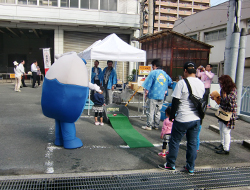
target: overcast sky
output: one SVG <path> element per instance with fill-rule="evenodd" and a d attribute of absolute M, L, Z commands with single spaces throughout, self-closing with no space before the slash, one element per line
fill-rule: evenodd
<path fill-rule="evenodd" d="M 214 6 L 225 2 L 229 0 L 210 0 L 211 7 L 212 6 Z"/>

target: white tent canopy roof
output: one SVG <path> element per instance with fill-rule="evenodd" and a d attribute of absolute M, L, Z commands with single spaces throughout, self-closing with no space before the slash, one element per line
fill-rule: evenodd
<path fill-rule="evenodd" d="M 79 53 L 78 54 L 79 57 L 88 60 L 94 59 L 99 60 L 104 60 L 123 61 L 142 62 L 146 62 L 146 51 L 142 50 L 139 49 L 128 44 L 122 40 L 115 34 L 113 34 L 115 33 L 111 34 L 101 41 L 102 40 L 99 40 L 94 43 L 85 50 Z"/>

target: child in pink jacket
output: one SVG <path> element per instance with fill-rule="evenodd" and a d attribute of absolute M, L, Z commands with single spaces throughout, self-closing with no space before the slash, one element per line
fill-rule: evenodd
<path fill-rule="evenodd" d="M 169 141 L 171 134 L 172 127 L 173 123 L 173 121 L 170 121 L 169 118 L 171 110 L 171 107 L 167 107 L 167 109 L 165 111 L 166 119 L 163 121 L 163 125 L 160 138 L 164 140 L 163 141 L 162 152 L 158 153 L 158 155 L 165 158 L 168 153 L 168 150 L 166 153 L 166 147 Z"/>

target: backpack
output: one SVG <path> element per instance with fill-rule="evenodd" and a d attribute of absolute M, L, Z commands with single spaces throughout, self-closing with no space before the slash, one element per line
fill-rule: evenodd
<path fill-rule="evenodd" d="M 202 125 L 202 121 L 204 118 L 207 107 L 206 101 L 202 98 L 200 98 L 192 94 L 192 90 L 189 83 L 187 79 L 185 77 L 184 81 L 186 82 L 189 92 L 189 99 L 191 100 L 195 107 L 198 111 L 198 112 L 201 122 Z"/>

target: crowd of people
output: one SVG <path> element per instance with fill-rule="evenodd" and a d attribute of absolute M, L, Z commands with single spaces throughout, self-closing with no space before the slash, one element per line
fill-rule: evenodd
<path fill-rule="evenodd" d="M 199 145 L 200 143 L 199 136 L 201 128 L 201 118 L 200 118 L 197 110 L 189 97 L 189 90 L 184 80 L 180 80 L 177 84 L 172 94 L 172 107 L 166 110 L 166 118 L 163 122 L 162 131 L 160 137 L 163 141 L 162 152 L 158 153 L 159 156 L 166 157 L 166 163 L 158 165 L 158 167 L 167 170 L 175 170 L 175 163 L 177 158 L 180 142 L 185 134 L 187 142 L 186 157 L 186 164 L 183 170 L 192 175 L 194 174 L 195 161 L 199 150 Z M 218 80 L 221 89 L 220 92 L 220 101 L 218 103 L 221 109 L 228 113 L 232 113 L 228 119 L 218 118 L 220 131 L 221 143 L 218 147 L 215 147 L 217 154 L 222 154 L 229 155 L 231 137 L 230 135 L 231 129 L 234 129 L 236 117 L 237 99 L 237 93 L 236 86 L 230 76 L 226 75 L 222 75 Z M 214 75 L 211 71 L 212 66 L 207 64 L 206 68 L 199 66 L 197 69 L 195 63 L 191 62 L 184 63 L 184 78 L 186 78 L 190 84 L 193 94 L 197 97 L 205 100 L 207 105 L 210 92 L 211 83 Z M 143 85 L 147 92 L 154 89 Z M 166 152 L 166 145 L 169 145 L 169 150 Z M 151 83 L 158 83 L 157 78 Z M 214 100 L 214 96 L 210 95 L 210 99 Z M 143 126 L 144 130 L 148 128 Z M 157 117 L 154 117 L 155 122 Z M 146 78 L 145 82 L 148 82 Z M 208 104 L 207 107 L 211 107 Z M 151 117 L 149 114 L 147 117 Z M 150 77 L 150 73 L 148 77 Z"/>
<path fill-rule="evenodd" d="M 161 168 L 171 170 L 175 170 L 175 163 L 178 153 L 180 143 L 183 136 L 185 135 L 187 140 L 186 161 L 184 168 L 189 174 L 193 174 L 194 172 L 195 161 L 199 147 L 200 142 L 199 135 L 202 127 L 200 118 L 197 110 L 192 102 L 189 98 L 189 94 L 188 87 L 182 78 L 175 86 L 172 96 L 172 106 L 167 108 L 165 112 L 166 118 L 163 122 L 162 130 L 160 137 L 163 141 L 162 150 L 163 151 L 157 154 L 162 157 L 166 157 L 166 163 L 158 166 Z M 146 113 L 147 119 L 146 126 L 142 126 L 142 129 L 147 130 L 158 129 L 160 124 L 160 111 L 162 107 L 164 99 L 168 92 L 168 87 L 173 88 L 173 81 L 167 73 L 161 69 L 159 60 L 153 60 L 151 64 L 153 69 L 149 74 L 143 84 L 146 102 Z M 224 75 L 219 78 L 219 82 L 221 89 L 220 93 L 221 97 L 220 106 L 225 111 L 233 112 L 232 117 L 229 121 L 224 121 L 219 118 L 219 123 L 221 140 L 221 144 L 216 149 L 216 154 L 229 154 L 230 144 L 230 131 L 234 128 L 236 116 L 236 110 L 237 106 L 236 102 L 237 96 L 236 87 L 230 76 Z M 107 61 L 107 67 L 105 67 L 103 71 L 98 67 L 99 63 L 96 59 L 95 65 L 92 69 L 91 82 L 101 86 L 103 86 L 101 93 L 92 92 L 92 97 L 94 102 L 95 120 L 95 125 L 103 125 L 102 112 L 103 110 L 102 105 L 112 104 L 112 91 L 117 82 L 116 72 L 113 68 L 113 61 Z M 191 87 L 193 94 L 197 97 L 205 100 L 208 108 L 211 106 L 208 105 L 211 85 L 214 75 L 212 72 L 212 65 L 208 64 L 205 68 L 202 66 L 196 67 L 195 63 L 191 62 L 186 62 L 183 67 L 184 76 L 188 81 Z M 100 123 L 98 120 L 98 114 L 100 117 Z"/>
<path fill-rule="evenodd" d="M 158 167 L 169 170 L 175 170 L 175 163 L 178 153 L 180 142 L 185 134 L 187 142 L 186 159 L 186 164 L 183 169 L 190 174 L 194 174 L 195 161 L 199 147 L 200 141 L 199 137 L 202 126 L 201 125 L 201 119 L 196 108 L 189 98 L 189 94 L 188 87 L 182 78 L 174 85 L 174 90 L 172 94 L 172 106 L 167 108 L 165 112 L 166 118 L 163 122 L 162 130 L 160 137 L 163 141 L 162 152 L 158 153 L 159 156 L 166 158 L 166 163 Z M 151 64 L 153 69 L 149 74 L 142 85 L 144 91 L 146 102 L 146 114 L 147 118 L 146 125 L 141 128 L 145 130 L 159 129 L 160 121 L 160 113 L 165 97 L 168 93 L 168 87 L 173 88 L 174 83 L 168 74 L 161 69 L 160 62 L 159 60 L 153 60 Z M 234 128 L 235 124 L 237 103 L 237 93 L 235 84 L 228 75 L 224 75 L 219 78 L 219 82 L 221 89 L 220 93 L 221 99 L 219 105 L 224 111 L 233 112 L 232 116 L 229 121 L 224 121 L 219 118 L 219 126 L 220 130 L 221 144 L 215 148 L 217 154 L 229 154 L 230 144 L 230 131 Z M 95 113 L 95 125 L 103 125 L 103 117 L 102 119 L 103 106 L 112 103 L 112 91 L 117 82 L 117 78 L 115 69 L 113 69 L 113 61 L 107 61 L 107 66 L 102 71 L 99 67 L 99 62 L 97 59 L 92 69 L 91 82 L 100 86 L 102 85 L 101 92 L 91 92 L 91 97 L 94 103 L 93 109 Z M 202 66 L 196 67 L 195 63 L 191 62 L 186 62 L 183 67 L 183 75 L 188 81 L 192 90 L 192 93 L 197 97 L 205 100 L 208 108 L 210 107 L 209 102 L 210 89 L 214 74 L 212 71 L 212 65 L 208 64 L 205 68 Z M 98 120 L 98 115 L 100 118 L 100 123 Z M 213 101 L 213 96 L 210 97 Z"/>
<path fill-rule="evenodd" d="M 20 88 L 24 87 L 28 87 L 27 86 L 25 83 L 25 78 L 27 74 L 25 71 L 25 66 L 24 68 L 25 62 L 25 60 L 21 60 L 21 62 L 19 63 L 16 61 L 13 62 L 14 66 L 15 80 L 15 86 L 14 91 L 19 92 L 21 92 Z M 41 86 L 40 83 L 41 77 L 41 73 L 40 68 L 36 60 L 34 60 L 31 66 L 32 77 L 33 81 L 32 84 L 32 88 L 36 88 L 36 87 Z M 37 81 L 38 85 L 36 86 L 36 83 Z"/>
<path fill-rule="evenodd" d="M 158 155 L 165 158 L 166 156 L 166 164 L 159 165 L 160 169 L 175 170 L 175 162 L 177 158 L 180 142 L 185 134 L 187 142 L 186 159 L 186 164 L 183 169 L 190 174 L 194 173 L 195 162 L 200 143 L 199 136 L 201 129 L 202 120 L 199 115 L 197 110 L 189 97 L 189 91 L 185 81 L 181 79 L 175 85 L 172 95 L 172 106 L 167 108 L 165 112 L 166 118 L 163 122 L 162 130 L 160 136 L 163 141 L 162 150 Z M 160 113 L 165 97 L 168 93 L 168 87 L 173 88 L 173 82 L 171 78 L 166 72 L 161 69 L 161 65 L 159 60 L 152 60 L 152 70 L 149 74 L 143 84 L 146 102 L 146 114 L 147 118 L 146 125 L 141 128 L 145 130 L 159 129 L 160 121 Z M 222 75 L 218 80 L 221 89 L 219 94 L 220 96 L 218 103 L 221 109 L 232 114 L 228 120 L 218 118 L 220 132 L 221 144 L 215 148 L 217 154 L 229 155 L 231 137 L 230 132 L 235 126 L 237 103 L 237 93 L 236 86 L 230 76 L 226 75 Z M 107 66 L 102 70 L 99 66 L 99 61 L 96 60 L 92 69 L 91 82 L 101 87 L 99 92 L 91 91 L 91 99 L 94 103 L 93 110 L 95 113 L 95 125 L 104 125 L 103 120 L 103 106 L 113 103 L 112 92 L 117 82 L 117 75 L 113 65 L 113 61 L 107 60 Z M 183 67 L 183 75 L 190 85 L 193 95 L 201 99 L 205 100 L 208 108 L 209 97 L 215 101 L 214 92 L 210 94 L 210 88 L 214 75 L 211 71 L 213 66 L 209 64 L 204 68 L 203 66 L 196 67 L 195 63 L 191 62 L 186 62 Z M 20 64 L 14 61 L 15 83 L 15 91 L 20 92 L 21 81 L 24 87 L 26 87 L 24 80 L 25 71 L 24 68 L 25 61 L 23 59 Z M 40 77 L 37 77 L 41 72 L 36 60 L 31 66 L 32 75 L 33 79 L 32 88 L 36 87 L 36 81 L 40 87 Z M 23 75 L 23 81 L 21 78 Z"/>

